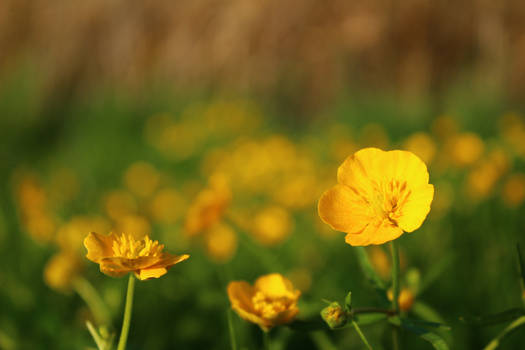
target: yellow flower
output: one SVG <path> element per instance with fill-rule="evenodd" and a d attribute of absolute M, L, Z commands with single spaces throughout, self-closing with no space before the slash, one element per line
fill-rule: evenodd
<path fill-rule="evenodd" d="M 338 184 L 326 191 L 321 197 L 318 204 L 318 212 L 322 220 L 336 230 L 346 232 L 346 243 L 355 246 L 364 246 L 372 244 L 381 244 L 396 239 L 404 232 L 411 232 L 420 227 L 429 212 L 434 192 L 434 186 L 428 183 L 429 175 L 425 164 L 411 152 L 397 150 L 386 152 L 376 148 L 365 148 L 348 157 L 338 169 Z"/>
<path fill-rule="evenodd" d="M 244 281 L 236 281 L 230 282 L 227 288 L 228 295 L 231 303 L 232 309 L 242 318 L 258 325 L 266 332 L 274 326 L 288 323 L 292 321 L 299 311 L 297 305 L 297 301 L 301 293 L 300 291 L 295 289 L 290 281 L 286 278 L 279 274 L 275 273 L 262 276 L 257 279 L 254 286 Z"/>
<path fill-rule="evenodd" d="M 404 312 L 409 312 L 412 307 L 414 303 L 415 299 L 414 293 L 409 289 L 405 288 L 402 288 L 398 296 L 398 301 L 399 309 Z M 391 302 L 393 299 L 393 293 L 392 289 L 389 289 L 387 293 L 388 298 Z"/>
<path fill-rule="evenodd" d="M 293 228 L 293 220 L 290 215 L 289 212 L 282 208 L 277 206 L 268 206 L 254 215 L 253 222 L 252 231 L 255 237 L 261 244 L 270 246 L 278 244 L 285 240 L 289 235 Z"/>
<path fill-rule="evenodd" d="M 209 228 L 219 221 L 230 203 L 232 195 L 226 180 L 222 175 L 218 174 L 210 179 L 210 186 L 199 193 L 197 197 L 188 210 L 185 225 L 185 230 L 188 235 L 193 236 Z"/>
<path fill-rule="evenodd" d="M 69 291 L 75 278 L 78 276 L 82 268 L 82 264 L 77 255 L 64 252 L 60 252 L 52 257 L 45 266 L 44 273 L 44 281 L 49 287 L 58 291 L 65 292 Z"/>
<path fill-rule="evenodd" d="M 218 223 L 208 230 L 204 238 L 207 253 L 214 261 L 222 263 L 226 262 L 232 259 L 237 249 L 237 235 L 231 227 L 222 223 Z"/>
<path fill-rule="evenodd" d="M 120 237 L 112 233 L 109 235 L 102 235 L 94 232 L 90 232 L 84 241 L 84 245 L 88 251 L 86 256 L 90 260 L 100 265 L 101 272 L 114 277 L 119 277 L 133 271 L 137 278 L 141 280 L 153 278 L 158 278 L 166 274 L 168 269 L 174 265 L 189 258 L 188 254 L 180 255 L 174 255 L 163 252 L 164 245 L 158 243 L 158 241 L 152 241 L 147 235 L 141 240 L 136 240 L 130 235 L 122 234 Z"/>
<path fill-rule="evenodd" d="M 503 199 L 506 205 L 510 207 L 516 207 L 522 204 L 525 199 L 525 175 L 520 173 L 516 173 L 509 176 L 503 186 L 502 193 Z"/>

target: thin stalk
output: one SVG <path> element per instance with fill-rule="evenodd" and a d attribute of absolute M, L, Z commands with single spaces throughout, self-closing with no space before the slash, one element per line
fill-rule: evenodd
<path fill-rule="evenodd" d="M 399 310 L 398 300 L 400 287 L 399 284 L 399 251 L 398 246 L 395 240 L 390 242 L 391 253 L 392 257 L 392 284 L 393 294 L 392 307 L 397 313 Z"/>
<path fill-rule="evenodd" d="M 96 290 L 89 281 L 82 277 L 79 277 L 73 281 L 73 287 L 74 289 L 84 301 L 87 305 L 95 318 L 98 324 L 108 325 L 110 322 L 110 318 L 109 313 L 107 307 L 100 296 Z"/>
<path fill-rule="evenodd" d="M 232 310 L 228 310 L 227 313 L 228 322 L 229 332 L 231 347 L 232 350 L 237 350 L 237 344 L 236 340 L 234 327 L 232 314 Z"/>
<path fill-rule="evenodd" d="M 352 315 L 362 314 L 373 313 L 382 313 L 391 316 L 395 315 L 397 314 L 396 310 L 371 307 L 364 307 L 360 308 L 353 308 L 350 313 Z"/>
<path fill-rule="evenodd" d="M 269 350 L 271 349 L 271 345 L 270 340 L 269 331 L 263 331 L 263 342 L 264 350 Z"/>
<path fill-rule="evenodd" d="M 397 313 L 399 312 L 399 306 L 398 302 L 399 292 L 400 287 L 399 284 L 399 250 L 396 240 L 390 242 L 391 253 L 392 257 L 392 283 L 393 295 L 392 306 L 393 310 Z M 399 329 L 394 326 L 392 331 L 393 349 L 395 350 L 399 350 Z"/>
<path fill-rule="evenodd" d="M 124 315 L 123 322 L 118 345 L 117 350 L 125 350 L 129 331 L 132 311 L 134 291 L 135 278 L 133 274 L 129 274 L 128 286 L 126 300 Z"/>
<path fill-rule="evenodd" d="M 105 343 L 101 338 L 96 330 L 91 323 L 92 322 L 87 321 L 86 324 L 86 328 L 87 326 L 88 330 L 95 342 L 98 350 L 105 350 Z"/>
<path fill-rule="evenodd" d="M 353 326 L 357 332 L 362 341 L 365 345 L 368 348 L 366 349 L 372 350 L 372 348 L 367 340 L 365 336 L 362 332 L 358 324 L 353 320 L 352 319 L 352 324 Z"/>

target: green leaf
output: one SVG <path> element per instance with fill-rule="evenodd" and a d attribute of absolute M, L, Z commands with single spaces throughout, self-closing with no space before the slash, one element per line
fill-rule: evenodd
<path fill-rule="evenodd" d="M 426 341 L 432 344 L 433 347 L 438 350 L 448 350 L 449 348 L 445 341 L 438 335 L 427 330 L 414 324 L 414 320 L 400 319 L 400 326 L 408 331 L 413 333 L 417 335 Z M 420 322 L 422 321 L 417 321 Z"/>
<path fill-rule="evenodd" d="M 491 341 L 484 349 L 485 350 L 493 350 L 498 348 L 500 344 L 501 340 L 502 340 L 507 336 L 518 329 L 519 328 L 525 325 L 525 316 L 521 316 L 510 324 Z"/>
<path fill-rule="evenodd" d="M 345 298 L 345 308 L 348 313 L 351 309 L 351 304 L 352 300 L 351 291 L 349 291 Z"/>
<path fill-rule="evenodd" d="M 461 317 L 460 320 L 466 323 L 473 324 L 480 326 L 485 326 L 497 324 L 509 321 L 517 318 L 521 316 L 525 315 L 525 309 L 521 308 L 512 308 L 498 313 L 481 316 L 473 317 Z"/>
<path fill-rule="evenodd" d="M 384 283 L 378 275 L 372 266 L 368 258 L 365 248 L 361 247 L 355 247 L 359 264 L 365 276 L 368 281 L 374 288 L 380 297 L 383 304 L 389 305 L 390 303 L 387 297 L 386 287 Z"/>

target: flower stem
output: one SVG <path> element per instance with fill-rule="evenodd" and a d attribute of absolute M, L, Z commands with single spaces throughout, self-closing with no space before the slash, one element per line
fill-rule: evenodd
<path fill-rule="evenodd" d="M 392 257 L 392 284 L 393 294 L 392 307 L 397 313 L 399 310 L 398 300 L 400 287 L 399 284 L 399 251 L 398 246 L 395 240 L 390 242 L 391 253 Z"/>
<path fill-rule="evenodd" d="M 134 290 L 135 278 L 133 274 L 129 274 L 128 286 L 126 300 L 125 309 L 122 327 L 118 345 L 117 350 L 125 350 L 129 331 L 132 311 Z"/>
<path fill-rule="evenodd" d="M 399 311 L 399 306 L 398 302 L 399 292 L 400 287 L 399 284 L 399 250 L 396 240 L 390 242 L 391 253 L 392 257 L 392 284 L 393 294 L 392 307 L 397 314 Z M 399 332 L 398 328 L 394 326 L 393 331 L 392 337 L 393 341 L 393 350 L 399 350 Z"/>
<path fill-rule="evenodd" d="M 372 348 L 368 342 L 365 336 L 362 332 L 358 324 L 353 320 L 352 319 L 352 324 L 355 329 L 357 332 L 359 336 L 367 348 L 367 349 L 372 350 Z"/>
<path fill-rule="evenodd" d="M 263 340 L 264 350 L 270 350 L 271 348 L 270 340 L 269 331 L 263 331 Z"/>
<path fill-rule="evenodd" d="M 98 324 L 108 325 L 110 322 L 110 317 L 106 306 L 104 302 L 98 293 L 89 281 L 82 277 L 79 277 L 73 281 L 73 288 L 86 303 L 94 316 Z"/>
<path fill-rule="evenodd" d="M 235 335 L 234 325 L 233 323 L 232 310 L 228 310 L 227 313 L 228 323 L 229 329 L 229 333 L 231 345 L 231 349 L 233 350 L 237 350 L 237 345 Z"/>

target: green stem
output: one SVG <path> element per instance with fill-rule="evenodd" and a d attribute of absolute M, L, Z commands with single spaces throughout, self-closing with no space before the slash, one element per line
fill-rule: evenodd
<path fill-rule="evenodd" d="M 232 314 L 232 310 L 231 309 L 227 311 L 228 324 L 229 328 L 229 333 L 231 345 L 231 349 L 233 350 L 237 350 L 237 345 L 235 335 L 233 320 Z"/>
<path fill-rule="evenodd" d="M 125 350 L 129 331 L 132 311 L 134 290 L 135 278 L 133 274 L 130 274 L 129 276 L 127 293 L 126 300 L 124 316 L 123 321 L 122 328 L 117 349 L 118 350 Z"/>
<path fill-rule="evenodd" d="M 367 340 L 365 336 L 362 332 L 358 324 L 353 320 L 352 319 L 352 324 L 355 329 L 357 332 L 359 336 L 367 348 L 367 349 L 372 350 L 372 348 Z"/>
<path fill-rule="evenodd" d="M 269 350 L 271 349 L 271 345 L 270 340 L 269 331 L 263 331 L 263 342 L 264 348 L 265 350 Z"/>
<path fill-rule="evenodd" d="M 95 342 L 98 350 L 105 350 L 105 344 L 91 323 L 92 322 L 87 321 L 86 324 L 88 330 Z"/>
<path fill-rule="evenodd" d="M 392 257 L 392 283 L 393 295 L 392 306 L 395 311 L 399 311 L 398 300 L 400 287 L 399 284 L 399 251 L 398 246 L 395 240 L 390 242 L 391 253 Z"/>
<path fill-rule="evenodd" d="M 399 306 L 398 302 L 399 292 L 400 287 L 399 284 L 399 250 L 396 240 L 390 242 L 390 246 L 392 258 L 392 284 L 393 294 L 392 307 L 397 314 L 399 311 Z M 399 350 L 399 331 L 397 327 L 394 327 L 392 336 L 393 338 L 393 350 Z"/>
<path fill-rule="evenodd" d="M 88 280 L 82 277 L 79 277 L 73 281 L 73 288 L 85 302 L 91 311 L 96 320 L 98 324 L 109 325 L 110 321 L 110 318 L 107 307 L 98 293 Z"/>

